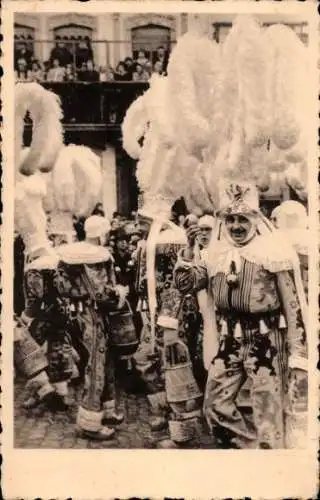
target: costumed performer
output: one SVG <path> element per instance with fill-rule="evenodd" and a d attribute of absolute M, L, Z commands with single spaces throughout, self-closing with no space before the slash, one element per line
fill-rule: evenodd
<path fill-rule="evenodd" d="M 40 347 L 47 343 L 47 350 L 46 354 L 48 361 L 47 373 L 51 384 L 54 388 L 57 396 L 56 401 L 56 408 L 64 410 L 68 408 L 66 397 L 68 393 L 68 382 L 71 378 L 74 366 L 70 339 L 66 326 L 67 319 L 60 307 L 59 298 L 55 295 L 53 285 L 59 258 L 49 242 L 46 232 L 46 217 L 42 203 L 45 193 L 45 185 L 39 174 L 34 174 L 29 177 L 25 177 L 16 187 L 15 200 L 15 214 L 16 226 L 23 239 L 25 247 L 24 285 L 25 295 L 25 307 L 19 319 Z M 23 403 L 26 408 L 36 407 L 41 401 L 38 391 Z M 41 340 L 38 334 L 41 329 Z"/>
<path fill-rule="evenodd" d="M 286 431 L 287 395 L 293 388 L 302 387 L 302 401 L 306 400 L 307 358 L 306 330 L 302 308 L 304 303 L 299 286 L 299 271 L 294 250 L 274 233 L 263 235 L 263 222 L 259 213 L 258 196 L 254 186 L 231 184 L 224 186 L 218 215 L 220 220 L 220 235 L 215 242 L 206 264 L 195 265 L 189 262 L 193 259 L 192 247 L 183 253 L 183 258 L 177 265 L 175 277 L 178 288 L 186 293 L 192 289 L 211 288 L 216 308 L 217 328 L 216 333 L 219 337 L 219 346 L 209 371 L 204 407 L 205 416 L 220 445 L 241 447 L 254 446 L 262 448 L 283 448 L 287 446 Z M 253 414 L 253 427 L 249 425 L 234 403 L 240 388 L 247 377 L 252 378 L 251 399 Z M 188 236 L 192 243 L 194 227 L 188 229 Z"/>
<path fill-rule="evenodd" d="M 182 252 L 175 271 L 176 286 L 184 293 L 207 289 L 214 302 L 213 313 L 216 317 L 212 332 L 216 346 L 209 372 L 204 407 L 206 419 L 220 446 L 275 448 L 306 446 L 307 378 L 306 302 L 303 289 L 298 258 L 293 248 L 268 222 L 259 211 L 259 199 L 256 185 L 264 189 L 269 171 L 285 170 L 286 163 L 272 160 L 268 153 L 271 139 L 282 151 L 292 150 L 299 138 L 299 121 L 296 114 L 296 102 L 289 91 L 293 83 L 278 65 L 274 73 L 269 68 L 275 62 L 269 55 L 269 39 L 253 18 L 244 16 L 236 19 L 223 46 L 224 97 L 219 104 L 224 108 L 221 142 L 215 154 L 209 149 L 207 158 L 206 180 L 209 192 L 215 202 L 219 223 L 211 242 L 206 261 L 200 264 L 194 262 L 194 240 L 198 233 L 198 226 L 192 225 L 187 229 L 190 248 Z M 247 378 L 252 380 L 251 391 L 252 421 L 248 422 L 245 416 L 235 405 L 239 390 Z M 287 85 L 288 93 L 282 97 L 286 107 L 276 105 L 270 97 L 274 88 L 280 92 L 277 78 L 281 72 L 281 96 Z M 292 47 L 292 34 L 285 30 L 284 37 L 289 39 Z M 280 44 L 276 48 L 286 56 Z M 265 162 L 259 161 L 264 155 L 268 157 Z M 235 105 L 230 106 L 230 97 Z"/>
<path fill-rule="evenodd" d="M 46 190 L 43 181 L 33 174 L 38 171 L 46 172 L 50 171 L 63 145 L 61 118 L 61 109 L 58 97 L 37 84 L 17 84 L 15 88 L 16 97 L 15 102 L 15 117 L 16 121 L 15 138 L 15 168 L 17 189 L 15 195 L 15 221 L 17 229 L 25 243 L 24 256 L 25 262 L 24 271 L 25 289 L 27 293 L 28 283 L 33 283 L 39 295 L 44 292 L 52 271 L 57 264 L 58 259 L 49 242 L 46 235 L 46 218 L 42 204 Z M 44 386 L 49 393 L 48 380 L 48 375 L 56 397 L 50 400 L 54 402 L 54 408 L 65 409 L 66 385 L 72 371 L 72 361 L 69 340 L 63 332 L 57 332 L 55 343 L 51 337 L 50 344 L 50 352 L 46 368 L 48 374 L 40 373 L 41 381 L 37 381 L 38 390 L 33 383 L 32 388 L 36 390 L 24 404 L 26 408 L 35 407 L 42 399 Z M 41 309 L 41 317 L 46 315 L 44 304 L 40 298 L 33 300 L 28 296 L 21 315 L 18 320 L 20 327 L 23 323 L 25 328 L 24 336 L 18 335 L 20 341 L 15 343 L 15 350 L 20 349 L 19 358 L 24 359 L 28 354 L 27 343 L 33 351 L 40 353 L 33 338 L 33 318 L 28 315 L 35 304 Z M 23 137 L 24 117 L 28 110 L 33 121 L 33 130 L 31 147 L 23 149 Z M 19 346 L 22 338 L 27 342 Z M 41 350 L 40 360 L 45 354 Z M 50 131 L 50 141 L 47 139 Z M 22 331 L 19 326 L 16 331 Z"/>
<path fill-rule="evenodd" d="M 138 215 L 140 224 L 144 237 L 138 248 L 138 274 L 137 287 L 139 298 L 138 308 L 143 313 L 144 325 L 140 345 L 134 357 L 136 369 L 147 385 L 147 391 L 156 416 L 151 425 L 152 430 L 159 430 L 166 427 L 169 408 L 166 395 L 167 387 L 164 350 L 167 331 L 172 330 L 171 337 L 178 338 L 179 322 L 177 318 L 181 302 L 181 295 L 172 284 L 172 271 L 176 257 L 177 247 L 185 243 L 184 231 L 169 222 L 174 201 L 183 195 L 183 189 L 187 188 L 187 172 L 194 172 L 198 161 L 186 153 L 180 145 L 175 143 L 174 136 L 168 114 L 168 79 L 163 77 L 152 78 L 150 89 L 130 107 L 123 123 L 123 144 L 129 155 L 138 157 L 137 174 L 139 185 L 144 194 L 144 204 Z M 163 300 L 164 291 L 172 294 L 172 309 L 170 321 L 163 324 L 159 321 L 161 310 L 167 300 Z M 194 392 L 189 399 L 194 399 L 201 395 L 193 377 L 192 368 L 188 364 L 189 375 Z M 145 134 L 143 149 L 139 145 L 139 138 Z M 162 238 L 165 233 L 171 237 L 167 240 Z M 159 107 L 159 93 L 162 97 L 162 103 Z M 166 233 L 168 225 L 172 230 Z"/>
<path fill-rule="evenodd" d="M 109 251 L 101 245 L 103 239 L 110 228 L 109 222 L 101 216 L 91 216 L 85 222 L 86 240 L 82 242 L 78 242 L 59 246 L 60 263 L 57 272 L 56 286 L 63 302 L 68 309 L 73 311 L 74 317 L 73 327 L 77 326 L 87 353 L 87 362 L 85 368 L 85 379 L 82 397 L 77 416 L 77 427 L 79 434 L 89 439 L 104 440 L 112 439 L 115 430 L 107 426 L 120 424 L 124 416 L 116 410 L 116 404 L 114 378 L 114 366 L 110 349 L 110 328 L 107 315 L 112 311 L 123 306 L 125 297 L 125 290 L 120 285 L 116 285 L 113 264 L 113 259 Z"/>

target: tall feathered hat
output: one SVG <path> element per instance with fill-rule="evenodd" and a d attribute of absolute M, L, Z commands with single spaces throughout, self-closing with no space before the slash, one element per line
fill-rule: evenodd
<path fill-rule="evenodd" d="M 224 42 L 219 45 L 197 33 L 186 34 L 178 41 L 177 48 L 173 53 L 168 66 L 168 76 L 171 87 L 171 102 L 177 135 L 182 143 L 200 159 L 187 199 L 192 210 L 198 202 L 201 208 L 204 199 L 214 209 L 222 209 L 228 199 L 231 204 L 231 190 L 235 195 L 233 201 L 239 205 L 239 189 L 234 190 L 235 185 L 241 186 L 241 199 L 250 196 L 253 210 L 257 209 L 257 193 L 253 194 L 255 190 L 268 190 L 271 180 L 289 184 L 303 196 L 305 192 L 302 180 L 307 157 L 306 122 L 309 110 L 307 101 L 300 102 L 302 80 L 308 72 L 306 49 L 293 30 L 281 24 L 264 28 L 251 16 L 237 16 Z M 203 57 L 208 58 L 201 63 Z"/>
<path fill-rule="evenodd" d="M 52 169 L 58 154 L 63 145 L 63 131 L 61 122 L 62 114 L 59 97 L 55 94 L 45 89 L 40 85 L 36 83 L 17 83 L 15 87 L 15 158 L 16 174 L 31 175 L 37 171 L 48 172 Z M 25 117 L 28 112 L 32 121 L 32 140 L 30 148 L 23 148 L 23 134 L 25 123 Z"/>
<path fill-rule="evenodd" d="M 101 162 L 99 157 L 89 148 L 85 146 L 69 145 L 61 148 L 53 168 L 51 172 L 43 175 L 47 186 L 47 194 L 44 200 L 45 211 L 49 214 L 48 235 L 63 235 L 65 243 L 71 243 L 75 238 L 75 233 L 73 223 L 73 217 L 86 217 L 90 216 L 96 205 L 101 199 L 102 181 Z"/>
<path fill-rule="evenodd" d="M 137 177 L 140 189 L 143 193 L 143 205 L 138 213 L 152 220 L 157 219 L 166 220 L 170 218 L 171 208 L 175 200 L 188 191 L 189 182 L 197 164 L 197 160 L 189 154 L 177 140 L 174 129 L 169 103 L 169 78 L 155 75 L 151 78 L 149 90 L 134 102 L 128 110 L 124 119 L 122 127 L 123 139 L 123 145 L 129 155 L 138 159 L 137 170 Z M 139 141 L 143 135 L 143 144 L 141 148 Z"/>
<path fill-rule="evenodd" d="M 46 265 L 55 266 L 57 262 L 57 258 L 47 236 L 47 220 L 43 205 L 43 200 L 46 193 L 46 184 L 38 173 L 23 178 L 16 186 L 15 193 L 15 229 L 22 237 L 25 247 L 25 255 L 27 263 L 37 260 L 37 265 L 40 265 L 40 258 L 43 265 L 46 261 Z"/>

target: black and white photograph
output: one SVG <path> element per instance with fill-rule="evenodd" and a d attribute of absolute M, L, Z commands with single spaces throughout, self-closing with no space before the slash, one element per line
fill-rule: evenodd
<path fill-rule="evenodd" d="M 176 10 L 146 11 L 138 1 L 135 9 L 99 12 L 86 3 L 81 9 L 16 11 L 12 13 L 12 150 L 13 207 L 12 222 L 12 337 L 13 449 L 24 450 L 79 450 L 89 452 L 108 450 L 179 450 L 180 456 L 194 450 L 239 452 L 254 450 L 264 453 L 307 450 L 314 433 L 310 427 L 310 361 L 318 328 L 315 320 L 310 323 L 311 217 L 310 187 L 316 168 L 311 167 L 310 145 L 317 132 L 309 131 L 314 106 L 312 81 L 314 70 L 310 53 L 310 10 L 217 9 L 206 12 L 192 8 Z"/>

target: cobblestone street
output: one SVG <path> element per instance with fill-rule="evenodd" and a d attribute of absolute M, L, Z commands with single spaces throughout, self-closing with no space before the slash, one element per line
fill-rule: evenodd
<path fill-rule="evenodd" d="M 70 389 L 71 397 L 74 401 L 69 412 L 53 413 L 40 406 L 32 410 L 26 410 L 21 406 L 25 396 L 24 387 L 25 383 L 17 378 L 15 382 L 15 397 L 14 410 L 15 420 L 14 424 L 15 430 L 14 438 L 15 448 L 75 449 L 98 449 L 105 448 L 130 449 L 134 448 L 143 449 L 151 449 L 156 448 L 158 442 L 169 437 L 168 431 L 152 432 L 148 424 L 151 414 L 146 396 L 142 394 L 128 394 L 125 390 L 120 388 L 119 406 L 125 417 L 124 421 L 117 429 L 114 439 L 109 441 L 99 442 L 80 438 L 77 434 L 75 425 L 77 409 L 77 403 L 81 394 L 81 387 Z M 190 449 L 201 448 L 214 448 L 212 440 L 204 431 L 202 424 L 198 425 L 196 438 L 181 447 Z"/>

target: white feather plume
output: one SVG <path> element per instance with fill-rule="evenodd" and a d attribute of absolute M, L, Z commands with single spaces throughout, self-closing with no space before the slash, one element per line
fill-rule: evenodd
<path fill-rule="evenodd" d="M 303 105 L 301 105 L 303 81 L 307 76 L 307 68 L 306 49 L 292 29 L 286 26 L 278 24 L 268 27 L 265 32 L 265 37 L 269 46 L 272 50 L 271 63 L 274 69 L 272 84 L 273 96 L 272 95 L 273 107 L 273 127 L 272 140 L 278 148 L 286 150 L 294 147 L 299 140 L 302 128 Z"/>
<path fill-rule="evenodd" d="M 150 88 L 146 93 L 138 98 L 131 104 L 126 113 L 122 125 L 122 141 L 123 147 L 129 155 L 134 159 L 139 159 L 142 149 L 139 143 L 139 141 L 146 133 L 148 126 L 148 116 L 146 106 L 146 100 L 150 92 Z"/>
<path fill-rule="evenodd" d="M 63 133 L 61 121 L 62 117 L 62 113 L 59 99 L 57 95 L 45 89 L 40 85 L 36 83 L 17 83 L 15 90 L 15 149 L 16 147 L 15 156 L 16 169 L 25 175 L 30 175 L 39 170 L 48 171 L 52 169 L 59 151 L 63 144 Z M 22 142 L 24 126 L 24 120 L 28 110 L 33 121 L 32 142 L 27 155 L 20 164 L 20 153 L 22 146 Z"/>

